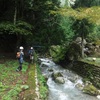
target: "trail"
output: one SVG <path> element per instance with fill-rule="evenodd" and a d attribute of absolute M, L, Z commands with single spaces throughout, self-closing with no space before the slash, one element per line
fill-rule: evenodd
<path fill-rule="evenodd" d="M 26 73 L 28 74 L 27 78 L 27 82 L 26 83 L 29 87 L 30 88 L 26 90 L 21 92 L 19 98 L 19 100 L 40 100 L 38 98 L 38 94 L 40 94 L 36 91 L 37 85 L 36 81 L 37 79 L 36 67 L 35 64 L 30 64 Z"/>

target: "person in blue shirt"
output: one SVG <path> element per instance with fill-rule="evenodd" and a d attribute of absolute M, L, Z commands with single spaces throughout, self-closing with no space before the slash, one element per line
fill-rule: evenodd
<path fill-rule="evenodd" d="M 19 51 L 20 55 L 18 59 L 19 63 L 19 67 L 15 70 L 17 71 L 21 71 L 22 70 L 22 66 L 24 59 L 23 61 L 24 54 L 23 49 L 25 49 L 21 46 L 20 45 Z"/>
<path fill-rule="evenodd" d="M 30 47 L 29 51 L 28 51 L 30 62 L 33 63 L 34 55 L 34 51 L 33 47 Z"/>

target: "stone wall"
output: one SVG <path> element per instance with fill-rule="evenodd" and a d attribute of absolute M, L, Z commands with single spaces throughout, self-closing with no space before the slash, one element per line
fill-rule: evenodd
<path fill-rule="evenodd" d="M 72 68 L 70 69 L 74 71 L 85 79 L 86 79 L 93 83 L 93 85 L 99 88 L 100 88 L 100 68 L 99 64 L 98 66 L 93 64 L 87 63 L 89 62 L 80 61 L 76 61 L 73 63 L 73 67 L 70 67 Z"/>

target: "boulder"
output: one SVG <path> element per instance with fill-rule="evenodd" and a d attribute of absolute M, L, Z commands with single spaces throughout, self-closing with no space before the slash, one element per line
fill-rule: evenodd
<path fill-rule="evenodd" d="M 84 86 L 82 84 L 78 83 L 74 86 L 76 87 L 81 90 L 82 90 Z"/>
<path fill-rule="evenodd" d="M 77 81 L 78 77 L 77 75 L 73 77 L 69 77 L 68 79 L 72 82 L 75 83 Z"/>
<path fill-rule="evenodd" d="M 54 72 L 52 75 L 55 80 L 57 77 L 62 77 L 64 76 L 60 73 L 62 72 Z"/>
<path fill-rule="evenodd" d="M 55 80 L 55 82 L 62 84 L 66 83 L 65 82 L 64 78 L 62 77 L 57 77 Z"/>
<path fill-rule="evenodd" d="M 62 84 L 66 83 L 65 82 L 65 81 L 61 72 L 54 72 L 52 75 L 53 78 L 55 82 Z"/>

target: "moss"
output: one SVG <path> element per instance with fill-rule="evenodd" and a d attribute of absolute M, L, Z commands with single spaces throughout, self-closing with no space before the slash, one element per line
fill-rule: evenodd
<path fill-rule="evenodd" d="M 27 84 L 29 87 L 29 89 L 25 91 L 24 96 L 26 99 L 27 100 L 34 100 L 34 98 L 38 96 L 36 95 L 35 90 L 36 86 L 35 81 L 35 64 L 31 64 L 29 69 L 28 70 L 29 74 L 28 72 L 28 77 Z"/>
<path fill-rule="evenodd" d="M 96 96 L 100 94 L 98 90 L 92 85 L 88 84 L 90 85 L 85 86 L 83 90 L 83 92 L 88 94 Z"/>
<path fill-rule="evenodd" d="M 83 62 L 85 62 L 91 65 L 94 65 L 99 66 L 100 64 L 100 58 L 96 58 L 96 62 L 95 60 L 94 62 L 92 58 L 94 57 L 88 57 L 80 60 Z"/>
<path fill-rule="evenodd" d="M 35 81 L 35 65 L 31 65 L 30 68 L 30 70 L 28 76 L 28 82 L 30 85 L 31 86 L 34 88 L 36 87 L 35 83 L 34 79 Z"/>

